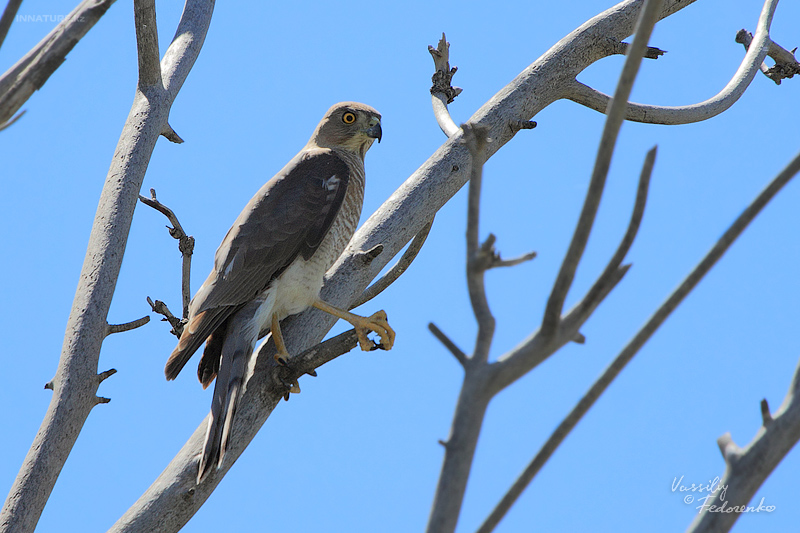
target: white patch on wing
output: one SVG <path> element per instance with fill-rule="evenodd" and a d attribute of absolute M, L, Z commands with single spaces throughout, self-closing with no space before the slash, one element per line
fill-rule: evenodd
<path fill-rule="evenodd" d="M 328 178 L 323 180 L 323 186 L 329 191 L 333 191 L 339 186 L 340 180 L 336 174 L 335 174 Z"/>

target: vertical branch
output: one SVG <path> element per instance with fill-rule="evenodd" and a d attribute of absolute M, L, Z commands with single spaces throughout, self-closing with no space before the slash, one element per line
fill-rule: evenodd
<path fill-rule="evenodd" d="M 479 231 L 480 203 L 483 166 L 485 162 L 485 153 L 488 142 L 487 128 L 466 124 L 462 126 L 464 132 L 463 141 L 468 147 L 471 157 L 471 172 L 469 186 L 466 240 L 467 240 L 467 280 L 469 296 L 479 329 L 473 356 L 478 361 L 487 362 L 496 323 L 491 313 L 486 295 L 484 277 L 491 258 L 491 244 L 488 248 L 479 244 Z M 491 235 L 487 243 L 493 242 Z"/>
<path fill-rule="evenodd" d="M 53 396 L 47 412 L 0 514 L 0 532 L 26 532 L 34 530 L 59 475 L 92 408 L 98 404 L 96 393 L 98 387 L 97 370 L 102 341 L 107 333 L 106 318 L 118 277 L 139 192 L 154 146 L 166 123 L 172 102 L 198 54 L 209 25 L 214 1 L 189 0 L 185 8 L 176 38 L 165 61 L 164 70 L 175 87 L 170 92 L 157 84 L 137 89 L 132 107 L 121 134 L 100 198 L 67 327 L 58 368 L 52 383 Z M 154 42 L 154 15 L 145 10 L 137 10 L 136 24 L 140 57 L 146 62 Z M 140 77 L 152 81 L 151 73 Z"/>
<path fill-rule="evenodd" d="M 139 89 L 143 91 L 148 87 L 162 88 L 161 67 L 159 63 L 159 50 L 156 19 L 155 0 L 134 0 L 135 27 L 138 49 Z"/>
<path fill-rule="evenodd" d="M 602 196 L 617 137 L 626 112 L 627 103 L 653 28 L 661 12 L 661 0 L 646 0 L 636 24 L 634 40 L 628 50 L 628 54 L 613 98 L 610 102 L 597 156 L 586 198 L 571 242 L 547 303 L 541 329 L 544 336 L 551 336 L 559 323 L 564 303 L 587 243 Z"/>

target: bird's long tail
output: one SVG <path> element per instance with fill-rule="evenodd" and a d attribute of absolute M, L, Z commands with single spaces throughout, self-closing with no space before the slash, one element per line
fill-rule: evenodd
<path fill-rule="evenodd" d="M 236 314 L 229 323 L 222 349 L 222 356 L 216 380 L 207 432 L 198 472 L 197 483 L 201 483 L 212 469 L 221 467 L 228 445 L 235 415 L 236 408 L 242 392 L 249 359 L 255 347 L 258 331 L 253 331 L 253 316 L 246 307 Z"/>

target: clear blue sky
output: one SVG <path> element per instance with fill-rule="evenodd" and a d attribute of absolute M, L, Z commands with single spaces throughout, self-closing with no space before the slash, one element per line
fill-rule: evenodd
<path fill-rule="evenodd" d="M 145 179 L 197 240 L 193 266 L 194 290 L 209 271 L 216 247 L 248 198 L 303 145 L 326 108 L 340 100 L 360 100 L 382 111 L 384 138 L 368 155 L 365 219 L 445 140 L 430 111 L 431 45 L 446 31 L 462 94 L 450 109 L 461 122 L 557 41 L 614 2 L 528 2 L 439 4 L 414 2 L 222 2 L 217 7 L 203 51 L 173 107 L 170 122 L 186 142 L 181 146 L 159 140 Z M 636 358 L 560 448 L 497 531 L 682 531 L 696 513 L 671 486 L 675 478 L 703 484 L 724 470 L 716 439 L 727 431 L 743 446 L 760 428 L 759 400 L 778 409 L 798 360 L 800 183 L 792 183 L 773 202 Z M 464 280 L 465 194 L 463 190 L 441 211 L 421 256 L 395 286 L 361 309 L 365 314 L 384 307 L 399 336 L 392 352 L 349 353 L 300 381 L 304 393 L 282 403 L 185 532 L 253 530 L 407 532 L 424 530 L 443 453 L 436 441 L 447 437 L 462 371 L 426 329 L 431 320 L 468 351 L 476 334 Z M 749 202 L 798 151 L 798 79 L 778 85 L 759 75 L 742 99 L 724 114 L 702 124 L 673 127 L 625 123 L 594 233 L 567 304 L 577 301 L 603 267 L 625 229 L 644 152 L 657 143 L 659 151 L 643 226 L 628 258 L 633 268 L 585 327 L 586 345 L 570 345 L 491 402 L 458 530 L 473 532 L 545 439 L 608 363 Z M 0 223 L 4 252 L 0 268 L 4 427 L 0 448 L 0 486 L 4 498 L 45 413 L 51 394 L 42 387 L 54 374 L 98 196 L 137 83 L 132 6 L 118 1 L 25 107 L 28 115 L 0 135 L 3 166 Z M 106 339 L 99 368 L 119 370 L 99 390 L 113 401 L 92 411 L 40 521 L 40 531 L 105 531 L 148 487 L 207 414 L 212 391 L 202 391 L 191 370 L 168 384 L 162 368 L 176 341 L 156 316 L 145 328 Z M 603 122 L 602 115 L 569 102 L 558 102 L 535 117 L 539 128 L 519 134 L 485 166 L 482 233 L 494 232 L 505 258 L 536 249 L 536 261 L 488 274 L 489 301 L 499 324 L 491 357 L 497 358 L 535 329 L 579 212 Z M 651 44 L 670 52 L 656 61 L 645 62 L 633 93 L 635 101 L 666 105 L 690 104 L 710 97 L 728 82 L 744 53 L 733 37 L 740 28 L 754 29 L 761 6 L 757 1 L 700 1 L 657 25 Z M 149 313 L 147 295 L 179 308 L 180 256 L 161 215 L 141 205 L 137 210 L 109 321 L 123 323 Z M 755 497 L 777 510 L 740 518 L 736 531 L 789 531 L 800 521 L 796 500 L 800 455 L 793 451 Z M 8 68 L 51 29 L 51 22 L 14 23 L 0 54 L 0 69 Z M 800 6 L 787 0 L 779 6 L 771 35 L 788 49 L 800 45 Z M 583 72 L 578 79 L 611 93 L 623 59 L 609 58 Z M 176 2 L 157 3 L 162 54 L 171 38 L 182 7 Z M 19 15 L 65 16 L 72 1 L 24 2 Z"/>

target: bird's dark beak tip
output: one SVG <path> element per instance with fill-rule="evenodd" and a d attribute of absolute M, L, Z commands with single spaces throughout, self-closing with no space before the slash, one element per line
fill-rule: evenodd
<path fill-rule="evenodd" d="M 372 138 L 377 139 L 378 143 L 380 143 L 382 138 L 382 130 L 381 125 L 382 124 L 378 123 L 371 127 L 367 131 L 367 135 Z"/>

